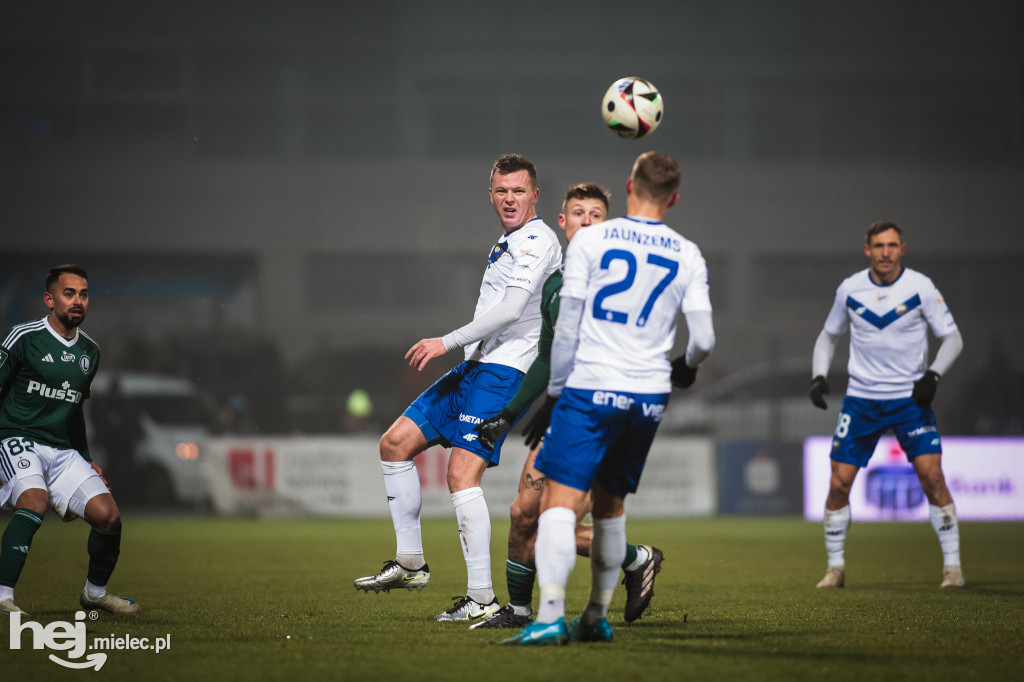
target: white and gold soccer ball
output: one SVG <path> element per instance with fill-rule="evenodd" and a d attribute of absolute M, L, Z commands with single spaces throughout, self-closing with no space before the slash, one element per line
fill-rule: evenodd
<path fill-rule="evenodd" d="M 658 89 L 648 80 L 638 77 L 626 77 L 616 80 L 607 90 L 602 101 L 602 115 L 607 126 L 618 135 L 625 138 L 638 139 L 654 131 L 660 124 L 663 117 L 663 99 Z"/>

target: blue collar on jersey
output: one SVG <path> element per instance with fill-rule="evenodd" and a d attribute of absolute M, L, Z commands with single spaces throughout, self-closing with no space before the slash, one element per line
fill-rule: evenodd
<path fill-rule="evenodd" d="M 501 255 L 508 252 L 507 238 L 523 227 L 534 221 L 540 220 L 539 216 L 536 217 L 528 221 L 511 233 L 503 236 L 501 241 L 500 241 L 493 247 L 488 259 L 488 263 L 493 263 L 499 259 Z M 527 237 L 532 239 L 535 237 Z"/>
<path fill-rule="evenodd" d="M 869 281 L 874 285 L 880 287 L 886 287 L 891 286 L 898 282 L 903 275 L 906 271 L 906 267 L 901 265 L 901 270 L 899 275 L 891 283 L 887 284 L 883 284 L 875 281 L 873 277 L 869 267 L 868 272 Z"/>
<path fill-rule="evenodd" d="M 664 222 L 656 220 L 652 220 L 642 217 L 632 216 L 626 215 L 628 216 L 624 216 L 625 219 L 644 224 L 651 225 L 660 225 Z"/>

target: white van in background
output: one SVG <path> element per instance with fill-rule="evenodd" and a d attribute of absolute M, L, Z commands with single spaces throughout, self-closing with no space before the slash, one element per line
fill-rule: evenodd
<path fill-rule="evenodd" d="M 130 406 L 129 412 L 137 421 L 134 455 L 134 472 L 131 478 L 131 490 L 119 492 L 112 481 L 112 491 L 117 499 L 149 506 L 170 506 L 176 504 L 205 508 L 210 504 L 209 482 L 201 470 L 201 443 L 210 433 L 210 427 L 213 422 L 213 411 L 195 383 L 177 376 L 108 369 L 101 369 L 92 383 L 91 394 L 85 405 L 90 453 L 101 467 L 107 468 L 112 456 L 106 450 L 107 439 L 103 431 L 104 412 L 113 400 L 112 389 L 115 382 L 123 400 Z"/>

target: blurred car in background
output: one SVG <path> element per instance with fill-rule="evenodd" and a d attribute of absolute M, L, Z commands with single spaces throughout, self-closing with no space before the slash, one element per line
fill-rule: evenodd
<path fill-rule="evenodd" d="M 86 401 L 87 429 L 91 454 L 103 469 L 116 499 L 122 504 L 165 507 L 180 504 L 203 508 L 209 505 L 210 493 L 208 481 L 201 471 L 201 443 L 210 434 L 215 415 L 210 403 L 194 382 L 177 376 L 127 371 L 105 370 L 98 373 L 92 385 L 90 398 Z"/>
<path fill-rule="evenodd" d="M 661 430 L 674 434 L 708 434 L 720 441 L 762 439 L 802 442 L 807 436 L 832 434 L 848 379 L 845 370 L 845 363 L 835 362 L 829 376 L 830 393 L 826 396 L 828 410 L 820 410 L 812 405 L 809 398 L 811 376 L 810 358 L 805 357 L 752 365 L 735 371 L 706 385 L 673 393 L 663 419 Z"/>

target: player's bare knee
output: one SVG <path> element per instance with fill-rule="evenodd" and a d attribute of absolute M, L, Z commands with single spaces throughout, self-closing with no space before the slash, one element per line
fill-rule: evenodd
<path fill-rule="evenodd" d="M 520 499 L 517 497 L 510 507 L 510 534 L 522 539 L 528 538 L 536 531 L 539 513 L 539 509 L 531 505 L 523 505 Z"/>
<path fill-rule="evenodd" d="M 105 532 L 118 531 L 121 527 L 121 519 L 118 508 L 111 495 L 102 495 L 90 499 L 85 508 L 84 519 L 88 524 L 97 530 Z"/>
<path fill-rule="evenodd" d="M 48 494 L 46 490 L 35 488 L 29 488 L 20 494 L 15 505 L 17 509 L 25 509 L 36 513 L 41 516 L 45 514 L 48 503 Z"/>

